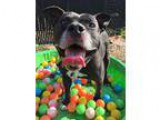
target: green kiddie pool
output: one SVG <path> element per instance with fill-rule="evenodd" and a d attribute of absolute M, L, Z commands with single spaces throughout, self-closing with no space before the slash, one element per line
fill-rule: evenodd
<path fill-rule="evenodd" d="M 125 120 L 125 64 L 116 58 L 112 56 L 110 58 L 110 62 L 108 70 L 105 71 L 108 71 L 109 79 L 109 80 L 113 82 L 111 82 L 111 86 L 105 87 L 107 86 L 103 86 L 102 95 L 103 96 L 106 94 L 110 95 L 110 98 L 111 96 L 113 102 L 116 103 L 117 107 L 117 109 L 121 112 L 121 116 L 119 120 Z M 53 57 L 55 57 L 58 61 L 60 60 L 59 55 L 56 49 L 51 49 L 53 50 L 49 50 L 41 51 L 36 53 L 36 68 L 38 68 L 41 64 L 42 61 L 48 61 Z M 59 108 L 58 109 L 58 115 L 52 120 L 87 120 L 85 114 L 83 115 L 79 115 L 75 112 L 73 113 L 67 112 L 69 111 L 64 111 Z M 103 116 L 105 119 L 103 120 L 107 120 L 107 117 L 111 116 L 111 114 L 108 110 Z M 122 92 L 117 92 L 120 91 Z M 109 118 L 108 120 L 110 120 Z"/>

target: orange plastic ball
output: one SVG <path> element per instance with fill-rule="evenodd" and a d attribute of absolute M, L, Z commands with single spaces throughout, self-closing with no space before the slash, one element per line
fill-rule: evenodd
<path fill-rule="evenodd" d="M 92 100 L 94 97 L 95 96 L 91 93 L 87 93 L 86 96 L 87 100 Z"/>
<path fill-rule="evenodd" d="M 49 98 L 47 97 L 43 97 L 40 102 L 42 104 L 48 104 L 49 100 Z"/>
<path fill-rule="evenodd" d="M 60 96 L 61 96 L 63 92 L 62 88 L 58 88 L 55 90 L 55 94 L 56 93 Z"/>
<path fill-rule="evenodd" d="M 39 104 L 37 102 L 36 104 L 36 113 L 37 113 L 39 108 Z"/>
<path fill-rule="evenodd" d="M 96 105 L 99 107 L 105 107 L 105 102 L 101 99 L 99 99 L 96 101 Z"/>
<path fill-rule="evenodd" d="M 84 85 L 86 85 L 88 81 L 87 79 L 83 78 L 81 78 L 81 83 Z"/>
<path fill-rule="evenodd" d="M 52 93 L 50 96 L 50 100 L 57 100 L 59 98 L 57 93 Z"/>
<path fill-rule="evenodd" d="M 80 91 L 79 89 L 79 94 L 82 98 L 82 96 L 86 96 L 87 93 L 86 90 L 82 89 Z"/>
<path fill-rule="evenodd" d="M 39 119 L 42 120 L 51 120 L 50 116 L 46 115 L 44 115 Z"/>
<path fill-rule="evenodd" d="M 76 108 L 76 104 L 74 103 L 69 103 L 67 106 L 68 111 L 70 112 L 74 112 Z"/>
<path fill-rule="evenodd" d="M 39 79 L 44 79 L 45 78 L 45 74 L 43 72 L 39 72 Z"/>
<path fill-rule="evenodd" d="M 70 102 L 73 103 L 77 103 L 79 99 L 79 96 L 77 95 L 73 95 L 72 97 L 71 95 Z"/>
<path fill-rule="evenodd" d="M 87 100 L 86 97 L 80 97 L 78 101 L 79 104 L 83 104 L 86 105 L 87 104 Z"/>
<path fill-rule="evenodd" d="M 53 86 L 49 84 L 47 87 L 47 90 L 51 92 L 55 89 L 54 88 Z"/>
<path fill-rule="evenodd" d="M 79 84 L 75 84 L 74 87 L 75 88 L 79 90 L 81 90 L 81 85 Z"/>

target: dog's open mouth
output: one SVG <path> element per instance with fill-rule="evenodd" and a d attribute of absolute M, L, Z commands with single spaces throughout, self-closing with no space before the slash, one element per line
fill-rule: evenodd
<path fill-rule="evenodd" d="M 73 44 L 71 45 L 65 49 L 62 49 L 58 47 L 60 54 L 62 57 L 62 66 L 66 68 L 71 71 L 75 71 L 79 70 L 84 67 L 86 67 L 87 62 L 86 64 L 86 62 L 90 55 L 91 56 L 96 50 L 97 49 L 87 50 L 85 49 L 79 45 L 75 44 Z"/>

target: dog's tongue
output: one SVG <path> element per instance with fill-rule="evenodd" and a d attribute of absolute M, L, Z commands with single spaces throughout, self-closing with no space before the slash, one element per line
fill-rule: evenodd
<path fill-rule="evenodd" d="M 78 49 L 69 49 L 65 50 L 65 57 L 62 62 L 62 66 L 73 65 L 82 65 L 80 66 L 85 67 L 86 66 L 85 59 L 86 52 L 84 50 L 80 49 L 76 48 Z"/>

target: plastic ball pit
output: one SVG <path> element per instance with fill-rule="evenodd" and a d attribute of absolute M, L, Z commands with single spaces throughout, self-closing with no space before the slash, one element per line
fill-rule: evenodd
<path fill-rule="evenodd" d="M 110 64 L 108 70 L 107 70 L 109 75 L 109 79 L 111 82 L 112 88 L 108 87 L 103 87 L 102 98 L 100 99 L 103 99 L 103 96 L 106 94 L 110 95 L 112 99 L 110 100 L 116 103 L 117 107 L 117 109 L 119 109 L 121 113 L 121 119 L 119 120 L 124 120 L 125 118 L 125 65 L 120 61 L 114 57 L 111 57 L 110 60 Z M 48 61 L 52 59 L 54 56 L 53 62 L 61 60 L 59 59 L 59 55 L 56 49 L 52 50 L 46 50 L 41 52 L 37 52 L 36 55 L 36 69 L 40 68 L 41 63 L 44 61 Z M 58 113 L 54 120 L 61 120 L 61 119 L 66 117 L 70 119 L 84 120 L 86 119 L 85 112 L 83 115 L 79 114 L 76 113 L 76 111 L 73 113 L 66 110 L 60 110 L 59 106 L 57 109 Z M 45 83 L 38 81 L 36 85 L 36 86 L 40 86 L 41 89 L 48 89 L 48 91 L 50 91 L 48 87 L 43 84 Z M 115 90 L 119 90 L 118 86 L 117 88 L 116 88 L 117 84 L 121 86 L 121 91 L 119 92 L 114 91 L 113 88 L 114 88 Z M 104 117 L 104 119 L 108 118 L 105 116 L 110 116 L 110 113 L 106 111 L 105 115 L 101 117 Z M 60 74 L 59 70 L 57 73 L 56 70 L 57 69 L 52 68 L 53 71 L 50 72 L 56 72 L 55 74 Z M 81 89 L 81 86 L 79 85 L 75 85 L 77 86 L 73 86 L 77 89 Z M 83 96 L 85 92 L 82 89 L 82 96 Z M 41 73 L 40 77 L 44 77 L 45 76 Z M 86 81 L 82 81 L 83 83 L 81 84 L 86 84 Z M 52 97 L 59 97 L 54 95 L 54 93 Z M 51 90 L 52 92 L 54 88 L 50 88 Z M 44 111 L 45 112 L 46 112 L 45 110 L 43 111 L 42 109 L 42 115 Z M 112 116 L 114 116 L 114 112 L 113 111 Z M 36 77 L 39 77 L 37 74 Z M 87 97 L 87 93 L 85 96 Z M 86 108 L 87 110 L 87 106 L 86 104 Z M 96 119 L 96 118 L 97 117 L 93 118 Z M 45 68 L 47 67 L 46 65 Z M 92 95 L 91 93 L 90 95 Z M 106 107 L 105 108 L 106 110 Z"/>

